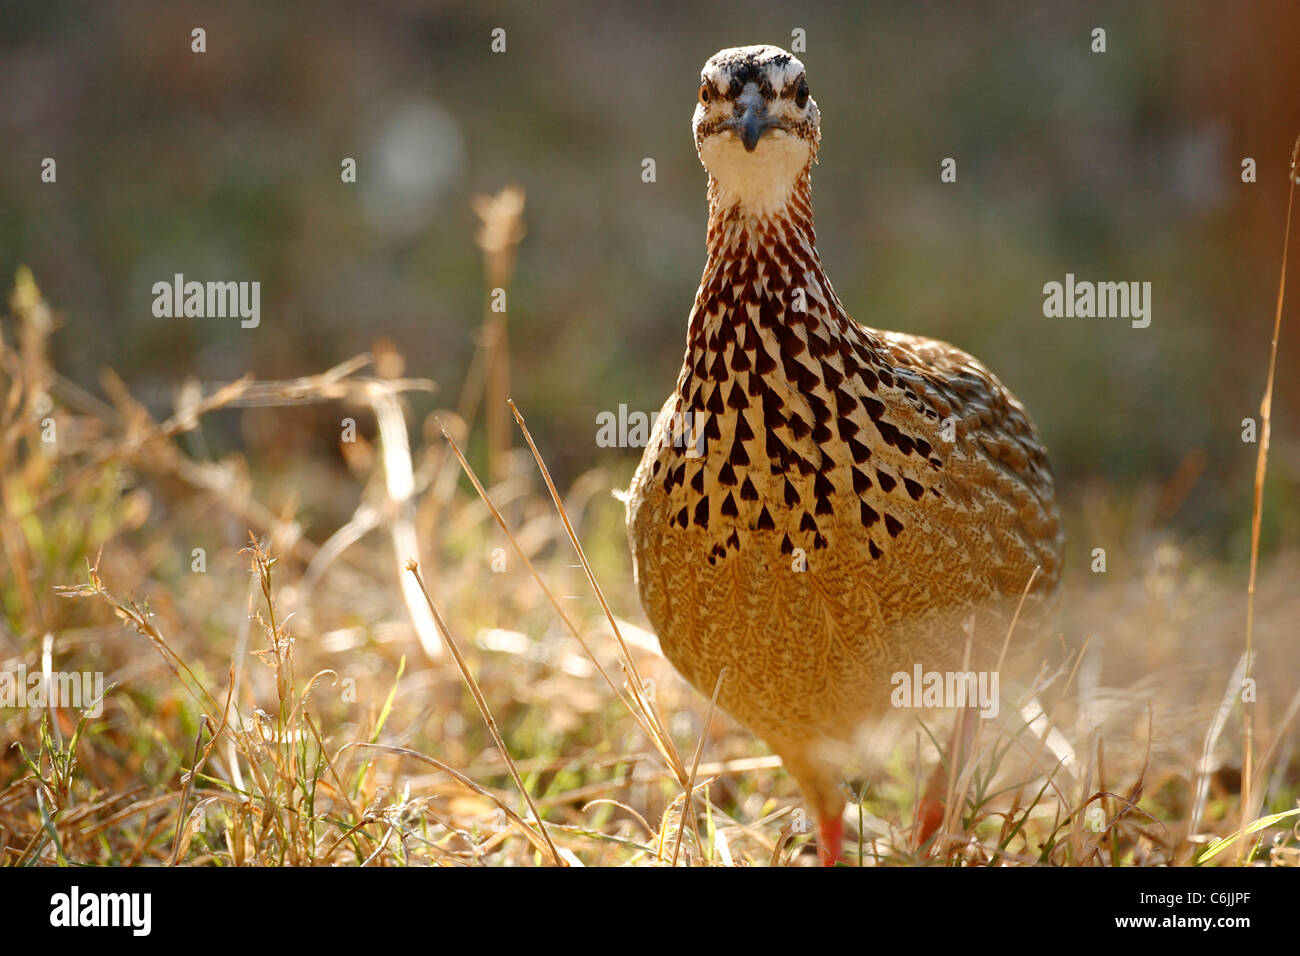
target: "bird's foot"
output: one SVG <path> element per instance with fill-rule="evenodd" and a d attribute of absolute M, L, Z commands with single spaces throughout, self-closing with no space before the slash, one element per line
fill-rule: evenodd
<path fill-rule="evenodd" d="M 837 815 L 833 818 L 820 820 L 820 858 L 822 866 L 834 866 L 840 863 L 847 863 L 842 853 L 843 822 L 841 817 Z"/>
<path fill-rule="evenodd" d="M 918 848 L 923 847 L 942 825 L 945 813 L 945 806 L 942 796 L 936 797 L 927 793 L 922 799 L 918 809 L 917 822 L 919 826 L 916 844 Z"/>

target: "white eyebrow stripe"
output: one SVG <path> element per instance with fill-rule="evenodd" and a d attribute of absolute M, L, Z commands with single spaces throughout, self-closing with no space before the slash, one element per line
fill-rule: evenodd
<path fill-rule="evenodd" d="M 775 92 L 779 94 L 805 72 L 804 63 L 786 51 L 774 46 L 755 46 L 730 48 L 719 51 L 707 61 L 702 71 L 702 80 L 709 83 L 720 92 L 726 95 L 732 79 L 732 68 L 746 61 L 752 63 L 764 72 Z"/>

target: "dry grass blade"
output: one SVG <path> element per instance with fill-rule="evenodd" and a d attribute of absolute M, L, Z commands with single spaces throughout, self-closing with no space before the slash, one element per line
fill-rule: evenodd
<path fill-rule="evenodd" d="M 222 388 L 193 407 L 175 415 L 146 435 L 126 440 L 109 448 L 79 468 L 58 484 L 41 494 L 24 512 L 5 516 L 5 524 L 17 524 L 35 514 L 50 503 L 70 491 L 112 461 L 129 459 L 147 445 L 192 429 L 203 414 L 232 404 L 241 396 L 253 378 L 249 375 Z"/>
<path fill-rule="evenodd" d="M 672 861 L 672 866 L 676 867 L 680 851 L 683 834 L 688 820 L 694 828 L 693 790 L 708 729 L 713 717 L 722 685 L 727 671 L 724 666 L 719 672 L 715 687 L 700 735 L 694 755 L 689 779 L 686 786 L 684 796 L 683 817 L 679 823 Z M 698 830 L 696 835 L 697 847 L 699 843 Z"/>
<path fill-rule="evenodd" d="M 390 508 L 394 511 L 390 524 L 393 552 L 397 565 L 397 574 L 404 602 L 422 648 L 430 659 L 437 660 L 443 653 L 432 618 L 410 577 L 401 573 L 405 556 L 420 554 L 415 527 L 413 497 L 415 490 L 414 472 L 404 415 L 395 391 L 377 382 L 367 395 L 378 422 L 386 491 Z"/>
<path fill-rule="evenodd" d="M 547 584 L 517 540 L 506 520 L 490 497 L 460 448 L 448 431 L 444 428 L 442 434 L 478 494 L 554 609 L 611 690 L 651 739 L 655 741 L 655 735 L 644 714 L 619 689 L 577 627 Z"/>
<path fill-rule="evenodd" d="M 996 670 L 1001 671 L 1016 627 L 1022 612 L 1025 602 L 1034 583 L 1041 571 L 1041 566 L 1036 565 L 1030 575 L 1022 592 L 1014 614 L 1009 624 L 1004 643 L 1001 649 Z"/>
<path fill-rule="evenodd" d="M 214 714 L 219 709 L 215 699 L 181 657 L 169 644 L 160 630 L 151 623 L 149 612 L 136 605 L 134 601 L 126 603 L 119 600 L 107 590 L 99 573 L 99 558 L 88 570 L 88 584 L 73 586 L 56 586 L 55 592 L 67 598 L 97 597 L 110 606 L 117 616 L 150 641 L 168 668 L 191 696 L 202 706 Z"/>
<path fill-rule="evenodd" d="M 235 685 L 235 667 L 232 661 L 229 670 L 228 693 L 220 724 L 213 731 L 211 718 L 207 715 L 203 715 L 195 741 L 191 769 L 182 776 L 182 788 L 178 810 L 177 829 L 173 842 L 173 852 L 168 864 L 175 867 L 189 845 L 189 837 L 193 833 L 183 834 L 181 828 L 184 811 L 188 801 L 194 778 L 202 769 L 221 736 L 227 724 Z M 202 746 L 202 738 L 204 730 L 211 730 L 211 736 L 206 747 Z M 192 821 L 196 815 L 191 814 Z"/>
<path fill-rule="evenodd" d="M 1243 653 L 1224 688 L 1222 697 L 1204 737 L 1200 759 L 1197 763 L 1192 805 L 1188 822 L 1188 833 L 1194 835 L 1198 832 L 1209 789 L 1210 778 L 1215 768 L 1212 758 L 1212 753 L 1224 729 L 1245 677 L 1249 670 L 1248 653 Z"/>
<path fill-rule="evenodd" d="M 650 839 L 655 839 L 655 832 L 643 815 L 635 809 L 624 803 L 610 798 L 597 798 L 583 805 L 582 809 L 584 813 L 597 806 L 606 805 L 618 808 L 629 814 L 643 828 Z"/>
<path fill-rule="evenodd" d="M 1267 769 L 1276 757 L 1293 723 L 1300 712 L 1300 687 L 1291 698 L 1281 720 L 1276 724 L 1273 738 L 1268 749 L 1259 762 L 1259 769 L 1257 773 L 1257 784 L 1262 790 Z"/>
<path fill-rule="evenodd" d="M 687 786 L 688 775 L 657 711 L 645 695 L 644 684 L 631 653 L 580 543 L 552 478 L 519 410 L 511 399 L 508 404 L 535 459 L 565 529 L 582 565 L 583 569 L 614 634 L 622 655 L 622 662 L 630 689 L 638 705 L 647 716 L 653 730 L 655 743 L 682 785 Z"/>
<path fill-rule="evenodd" d="M 415 560 L 411 559 L 406 566 L 417 582 L 440 632 L 474 698 L 476 703 L 521 794 L 527 802 L 543 838 L 557 866 L 565 867 L 569 865 L 561 855 L 552 840 L 548 830 L 512 758 L 480 688 L 447 625 L 431 596 Z"/>
<path fill-rule="evenodd" d="M 1288 176 L 1289 186 L 1280 275 L 1266 384 L 1260 408 L 1261 420 L 1254 484 L 1251 530 L 1251 541 L 1246 630 L 1246 681 L 1251 679 L 1254 644 L 1254 612 L 1262 518 L 1262 498 L 1266 472 L 1271 429 L 1271 410 L 1284 299 L 1289 242 L 1295 188 L 1298 174 L 1297 160 L 1300 155 L 1300 137 L 1296 138 L 1292 153 Z M 1241 832 L 1245 833 L 1249 820 L 1255 816 L 1252 786 L 1253 766 L 1253 712 L 1248 706 L 1243 715 L 1241 819 Z M 1243 840 L 1237 847 L 1237 861 L 1242 862 L 1246 844 Z"/>
<path fill-rule="evenodd" d="M 450 776 L 474 792 L 490 800 L 502 811 L 506 818 L 518 828 L 534 846 L 545 853 L 555 849 L 547 837 L 546 841 L 516 813 L 497 795 L 470 778 L 444 763 L 417 751 L 402 747 L 368 742 L 352 742 L 339 749 L 339 754 L 353 747 L 376 750 L 396 755 L 410 757 L 425 763 Z M 364 820 L 357 826 L 361 826 L 374 820 Z"/>
<path fill-rule="evenodd" d="M 1053 732 L 1052 721 L 1056 708 L 1074 681 L 1092 640 L 1090 634 L 1084 641 L 1073 661 L 1064 686 L 1050 709 L 1043 709 L 1035 697 L 1021 708 L 1021 716 L 1030 730 L 1038 739 L 1038 746 L 1029 758 L 1034 766 L 1042 766 L 1043 752 L 1050 748 L 1050 737 Z M 1069 801 L 1055 782 L 1056 773 L 1067 763 L 1067 758 L 1062 755 L 1048 777 L 1048 783 L 1056 793 L 1060 802 L 1063 806 Z M 1012 798 L 1012 815 L 1021 807 L 1024 795 L 1025 785 L 1020 785 Z M 1022 746 L 1018 734 L 1015 740 L 1018 747 Z"/>
<path fill-rule="evenodd" d="M 489 473 L 495 482 L 505 478 L 509 441 L 505 404 L 509 391 L 509 359 L 507 313 L 503 298 L 498 304 L 498 294 L 504 297 L 514 269 L 515 252 L 525 233 L 523 218 L 525 195 L 523 189 L 515 185 L 508 185 L 495 195 L 475 197 L 474 208 L 483 223 L 475 239 L 484 254 L 485 272 L 489 292 L 482 331 L 488 405 L 487 420 L 489 459 Z"/>
<path fill-rule="evenodd" d="M 977 729 L 970 706 L 956 709 L 953 717 L 954 723 L 949 739 L 942 821 L 931 848 L 931 854 L 941 857 L 946 855 L 950 839 L 949 834 L 953 832 L 965 801 L 965 785 L 970 780 L 965 768 L 974 745 L 974 736 Z M 974 632 L 972 619 L 968 624 L 961 668 L 965 672 L 969 666 Z M 1014 626 L 1014 621 L 1007 635 L 1009 642 L 1010 631 Z M 944 761 L 941 753 L 941 768 Z"/>

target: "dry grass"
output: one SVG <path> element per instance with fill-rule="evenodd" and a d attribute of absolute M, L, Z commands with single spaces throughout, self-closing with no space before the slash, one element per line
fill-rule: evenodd
<path fill-rule="evenodd" d="M 455 406 L 424 423 L 425 444 L 410 445 L 405 393 L 434 385 L 400 378 L 400 362 L 380 349 L 310 379 L 183 388 L 173 417 L 156 423 L 111 375 L 104 383 L 112 408 L 60 377 L 47 358 L 54 316 L 25 272 L 10 300 L 15 342 L 0 341 L 0 487 L 4 508 L 0 667 L 105 674 L 102 717 L 66 707 L 0 707 L 0 862 L 7 864 L 362 865 L 779 865 L 813 862 L 810 831 L 792 784 L 758 742 L 681 683 L 636 618 L 620 506 L 607 492 L 626 476 L 592 472 L 561 496 L 517 409 L 514 414 L 533 461 L 491 443 L 493 481 L 485 487 L 460 448 L 483 395 L 505 387 L 504 334 L 489 314 L 475 373 Z M 917 848 L 912 824 L 922 780 L 961 735 L 934 726 L 881 735 L 879 771 L 850 794 L 850 854 L 866 865 L 1118 865 L 1300 863 L 1294 813 L 1300 790 L 1300 663 L 1287 645 L 1300 608 L 1300 555 L 1274 554 L 1250 572 L 1251 616 L 1257 702 L 1243 707 L 1242 576 L 1189 555 L 1141 502 L 1086 494 L 1070 526 L 1109 544 L 1109 573 L 1072 568 L 1055 662 L 1036 699 L 989 731 L 979 726 L 971 752 L 953 761 L 950 812 L 939 839 Z M 317 544 L 303 530 L 313 488 L 276 486 L 236 455 L 213 461 L 188 442 L 219 409 L 327 401 L 374 415 L 374 441 L 341 448 L 362 490 L 354 514 Z M 493 282 L 507 284 L 519 223 L 487 221 L 483 241 Z M 485 216 L 519 216 L 523 201 L 482 203 Z M 1234 854 L 1219 843 L 1269 813 Z M 1231 743 L 1247 727 L 1253 763 Z"/>

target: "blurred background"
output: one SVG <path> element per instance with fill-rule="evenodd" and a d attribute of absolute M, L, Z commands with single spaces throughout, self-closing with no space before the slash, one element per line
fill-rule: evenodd
<path fill-rule="evenodd" d="M 682 814 L 684 775 L 660 754 L 704 751 L 709 832 L 684 851 L 697 863 L 737 862 L 765 865 L 798 857 L 797 794 L 775 757 L 678 679 L 642 626 L 619 503 L 641 451 L 597 444 L 597 415 L 657 411 L 676 379 L 704 254 L 706 180 L 689 131 L 701 64 L 719 48 L 800 37 L 824 132 L 814 191 L 820 254 L 844 305 L 863 324 L 944 338 L 982 358 L 1030 409 L 1051 451 L 1067 532 L 1064 611 L 1046 657 L 1074 668 L 1045 698 L 1085 769 L 1017 821 L 1019 795 L 972 808 L 968 858 L 1088 865 L 1190 863 L 1212 837 L 1300 800 L 1300 663 L 1293 650 L 1300 605 L 1300 340 L 1293 295 L 1283 320 L 1255 626 L 1258 697 L 1240 703 L 1255 445 L 1242 440 L 1243 419 L 1259 417 L 1274 317 L 1292 143 L 1300 129 L 1300 6 L 1292 1 L 788 5 L 769 1 L 640 3 L 7 2 L 0 14 L 0 413 L 0 669 L 99 671 L 115 689 L 83 735 L 76 707 L 0 706 L 0 862 L 540 863 L 544 855 L 501 815 L 519 796 L 404 563 L 418 556 L 513 754 L 566 852 L 588 863 L 663 863 Z M 908 843 L 915 793 L 938 755 L 915 734 L 867 783 L 862 834 L 903 862 L 931 862 Z M 1044 285 L 1077 279 L 1152 284 L 1149 328 L 1120 319 L 1044 318 Z M 196 281 L 260 282 L 260 320 L 154 317 L 154 284 L 179 274 Z M 628 644 L 619 648 L 503 400 L 509 394 L 525 415 Z M 650 744 L 647 717 L 596 676 L 638 661 L 666 730 Z M 449 454 L 437 424 L 448 422 L 517 533 L 517 553 Z M 494 790 L 464 786 L 433 765 L 357 749 L 378 742 L 426 752 Z M 1107 846 L 1080 813 L 1104 789 L 1142 806 L 1107 804 Z M 189 789 L 205 713 L 231 717 Z M 487 214 L 481 198 L 522 187 L 522 241 L 506 197 Z M 1294 834 L 1270 834 L 1272 861 L 1300 865 Z M 1034 761 L 997 771 L 1018 786 L 1056 771 Z M 287 703 L 315 672 L 322 680 L 286 728 Z M 505 319 L 485 312 L 489 288 L 509 284 Z M 509 369 L 485 357 L 504 320 Z M 323 379 L 319 374 L 368 351 L 375 361 Z M 262 732 L 274 711 L 281 753 L 269 757 Z M 340 441 L 342 417 L 356 418 L 357 442 Z M 1248 714 L 1258 763 L 1243 762 Z M 1249 800 L 1239 800 L 1245 765 L 1257 778 Z M 516 554 L 535 562 L 555 607 Z M 199 407 L 200 422 L 159 423 Z M 218 392 L 250 371 L 259 383 Z"/>
<path fill-rule="evenodd" d="M 317 372 L 388 337 L 406 358 L 406 372 L 439 381 L 445 401 L 460 389 L 483 311 L 484 280 L 470 196 L 516 181 L 527 190 L 526 231 L 509 300 L 511 393 L 530 419 L 562 484 L 599 463 L 625 484 L 639 453 L 596 446 L 595 415 L 608 409 L 657 410 L 680 368 L 685 322 L 703 261 L 705 179 L 688 130 L 700 64 L 719 47 L 764 41 L 789 47 L 794 28 L 805 30 L 810 84 L 823 112 L 824 148 L 813 180 L 820 250 L 839 295 L 859 322 L 944 338 L 980 356 L 1027 404 L 1044 434 L 1068 501 L 1100 482 L 1115 493 L 1179 481 L 1178 500 L 1149 503 L 1209 551 L 1233 561 L 1245 555 L 1243 514 L 1257 447 L 1241 442 L 1241 419 L 1258 414 L 1276 291 L 1290 146 L 1300 126 L 1300 89 L 1293 83 L 1300 8 L 1286 0 L 1227 6 L 1213 2 L 790 5 L 760 0 L 703 4 L 430 3 L 391 0 L 369 3 L 7 3 L 0 32 L 0 273 L 27 263 L 59 314 L 54 364 L 93 391 L 101 366 L 114 368 L 137 398 L 161 415 L 184 379 L 283 378 Z M 206 438 L 215 445 L 305 456 L 321 469 L 342 468 L 334 411 L 287 410 L 272 422 L 251 414 L 215 417 Z M 1284 335 L 1265 543 L 1296 542 L 1300 528 L 1298 347 Z M 1152 282 L 1153 323 L 1141 331 L 1120 320 L 1044 319 L 1042 286 L 1070 272 L 1081 279 Z M 260 280 L 262 324 L 153 317 L 151 285 L 178 272 L 191 279 Z M 57 158 L 57 185 L 39 181 L 43 157 Z M 957 159 L 957 183 L 940 183 L 942 158 Z M 190 30 L 206 29 L 207 53 L 191 53 Z M 344 157 L 357 160 L 357 183 L 339 181 Z M 1105 28 L 1107 53 L 1091 53 L 1091 30 Z M 1244 157 L 1257 161 L 1257 183 L 1241 182 Z M 491 30 L 506 30 L 506 52 L 491 52 Z M 656 160 L 656 182 L 642 182 L 642 159 Z"/>

